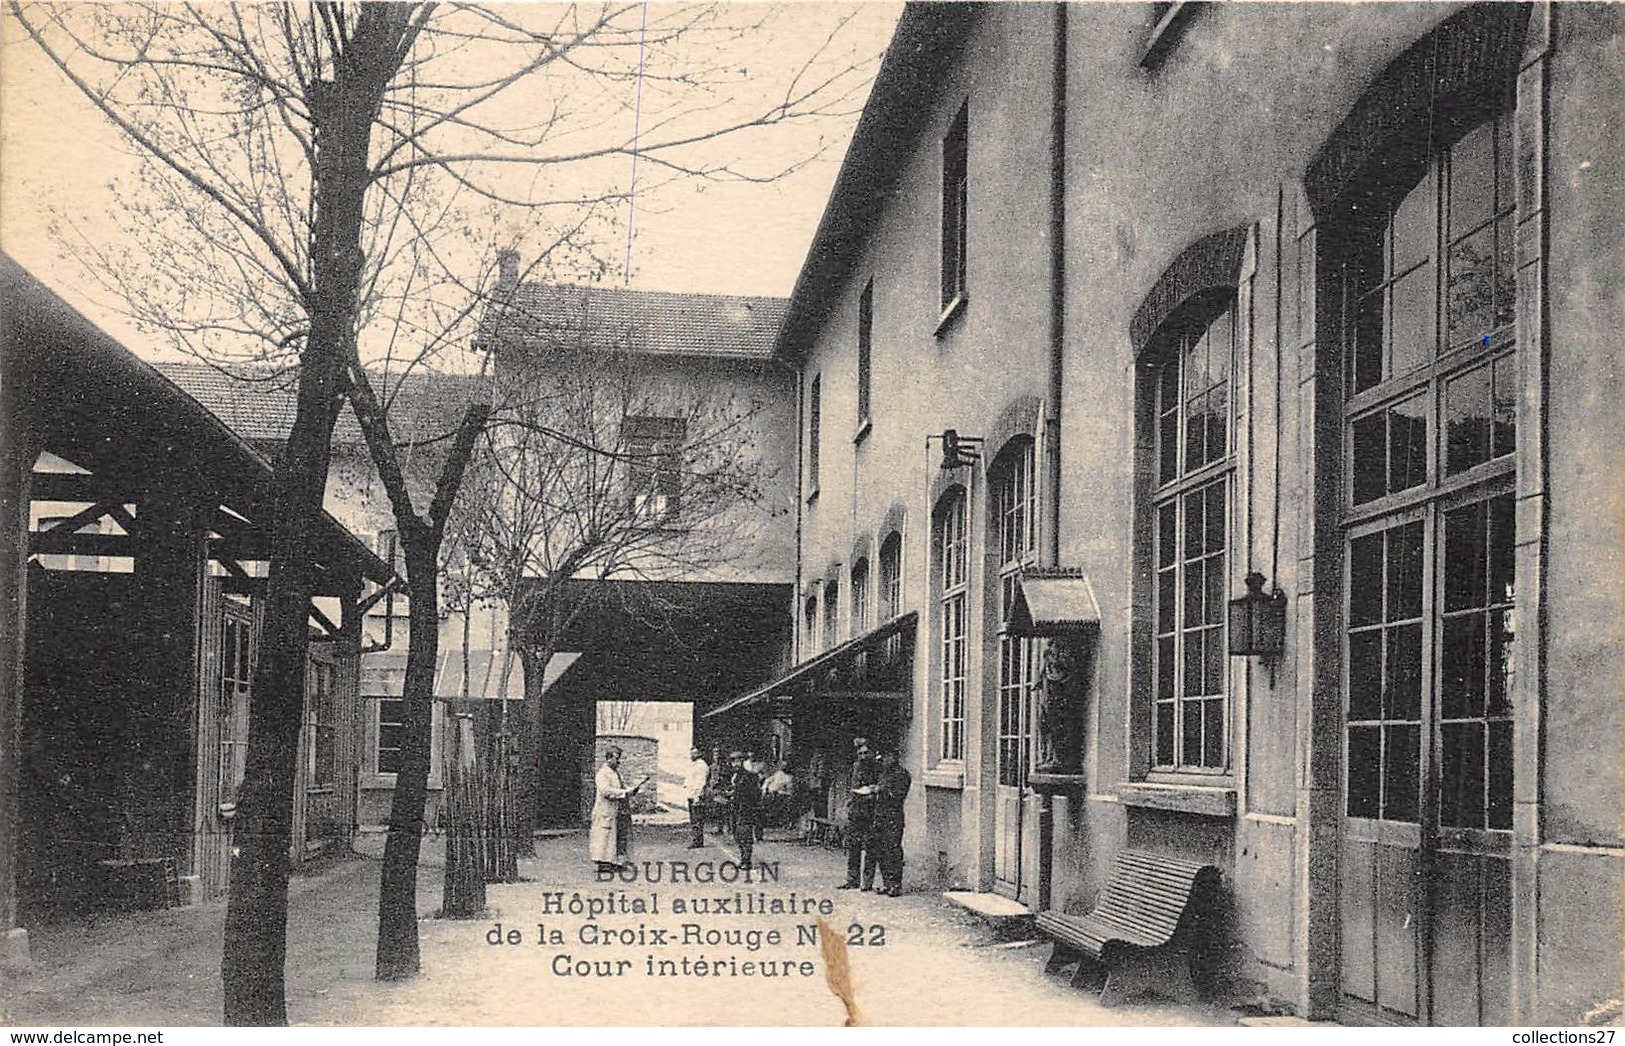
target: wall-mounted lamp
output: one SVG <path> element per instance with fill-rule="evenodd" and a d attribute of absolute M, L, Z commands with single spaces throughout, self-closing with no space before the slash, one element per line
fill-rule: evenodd
<path fill-rule="evenodd" d="M 970 465 L 978 460 L 983 439 L 979 437 L 969 437 L 960 435 L 954 428 L 944 430 L 940 437 L 928 437 L 928 444 L 931 438 L 940 438 L 943 450 L 941 469 L 951 469 Z"/>
<path fill-rule="evenodd" d="M 1284 646 L 1286 596 L 1278 589 L 1266 593 L 1263 588 L 1266 579 L 1261 573 L 1251 572 L 1245 578 L 1247 593 L 1228 602 L 1229 654 L 1237 656 L 1260 656 L 1271 658 L 1279 656 Z"/>

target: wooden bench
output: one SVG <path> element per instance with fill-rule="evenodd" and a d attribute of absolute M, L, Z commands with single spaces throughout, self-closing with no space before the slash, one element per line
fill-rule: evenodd
<path fill-rule="evenodd" d="M 1118 854 L 1109 880 L 1094 910 L 1085 915 L 1072 915 L 1045 910 L 1036 917 L 1036 928 L 1055 943 L 1046 971 L 1052 974 L 1071 962 L 1078 962 L 1072 984 L 1099 983 L 1102 970 L 1106 972 L 1100 1001 L 1108 1006 L 1148 989 L 1171 993 L 1177 998 L 1190 999 L 1197 995 L 1191 979 L 1189 945 L 1207 931 L 1206 918 L 1220 877 L 1214 865 L 1141 851 L 1125 850 Z"/>

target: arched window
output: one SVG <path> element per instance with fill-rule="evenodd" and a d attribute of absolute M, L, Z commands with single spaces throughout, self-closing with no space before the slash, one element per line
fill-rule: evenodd
<path fill-rule="evenodd" d="M 850 574 L 851 596 L 851 631 L 854 636 L 860 635 L 870 628 L 869 562 L 867 558 L 862 558 L 853 563 Z"/>
<path fill-rule="evenodd" d="M 823 593 L 823 620 L 822 643 L 823 649 L 829 649 L 837 644 L 840 636 L 839 627 L 839 613 L 840 605 L 838 580 L 832 578 L 825 585 Z"/>
<path fill-rule="evenodd" d="M 889 619 L 902 614 L 902 538 L 899 532 L 893 531 L 882 541 L 879 559 L 878 597 L 882 619 Z"/>
<path fill-rule="evenodd" d="M 1410 180 L 1391 190 L 1375 189 L 1351 201 L 1342 240 L 1344 488 L 1347 529 L 1346 670 L 1346 812 L 1349 817 L 1406 822 L 1422 819 L 1425 739 L 1434 737 L 1441 827 L 1511 829 L 1513 576 L 1517 361 L 1514 332 L 1512 109 L 1500 113 L 1456 122 L 1433 149 L 1409 159 Z"/>
<path fill-rule="evenodd" d="M 1228 590 L 1229 520 L 1234 453 L 1230 431 L 1231 376 L 1235 345 L 1235 298 L 1232 290 L 1211 292 L 1190 302 L 1164 324 L 1152 349 L 1153 416 L 1156 423 L 1153 550 L 1155 573 L 1152 745 L 1152 765 L 1162 769 L 1223 770 L 1228 760 L 1228 700 L 1225 625 Z"/>
<path fill-rule="evenodd" d="M 963 759 L 964 747 L 968 656 L 969 559 L 967 498 L 964 489 L 956 487 L 943 496 L 933 517 L 934 586 L 938 612 L 936 673 L 939 692 L 937 754 L 941 761 L 957 761 Z"/>
<path fill-rule="evenodd" d="M 998 456 L 990 472 L 994 531 L 997 536 L 997 562 L 990 565 L 995 572 L 999 611 L 998 658 L 999 727 L 998 766 L 999 783 L 1010 787 L 1023 785 L 1031 763 L 1036 716 L 1031 706 L 1031 688 L 1036 675 L 1037 644 L 1033 640 L 1007 634 L 1004 628 L 1014 601 L 1017 579 L 1022 567 L 1033 563 L 1036 551 L 1037 495 L 1035 477 L 1036 453 L 1032 439 L 1020 437 Z"/>
<path fill-rule="evenodd" d="M 808 594 L 805 600 L 803 610 L 803 634 L 804 644 L 803 661 L 820 649 L 818 635 L 819 616 L 816 589 Z"/>

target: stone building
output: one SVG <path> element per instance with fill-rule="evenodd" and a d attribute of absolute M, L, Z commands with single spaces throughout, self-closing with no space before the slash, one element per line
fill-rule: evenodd
<path fill-rule="evenodd" d="M 1441 1024 L 1576 1023 L 1618 1006 L 1622 987 L 1622 799 L 1621 511 L 1609 481 L 1625 448 L 1622 285 L 1621 14 L 1613 5 L 1516 4 L 909 4 L 830 197 L 774 351 L 800 370 L 801 474 L 796 666 L 780 681 L 742 694 L 715 718 L 773 720 L 837 767 L 858 732 L 900 747 L 915 778 L 905 839 L 909 884 L 997 892 L 1034 909 L 1088 910 L 1124 847 L 1199 857 L 1223 872 L 1224 986 L 1281 1000 L 1305 1016 Z"/>

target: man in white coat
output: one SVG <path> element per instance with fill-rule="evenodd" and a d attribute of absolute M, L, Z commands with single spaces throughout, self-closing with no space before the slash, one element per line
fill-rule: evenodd
<path fill-rule="evenodd" d="M 632 820 L 628 800 L 648 779 L 642 779 L 630 787 L 626 786 L 618 770 L 622 753 L 620 748 L 612 746 L 605 749 L 604 765 L 599 768 L 595 776 L 595 797 L 589 833 L 589 855 L 600 871 L 617 869 L 630 861 Z"/>

